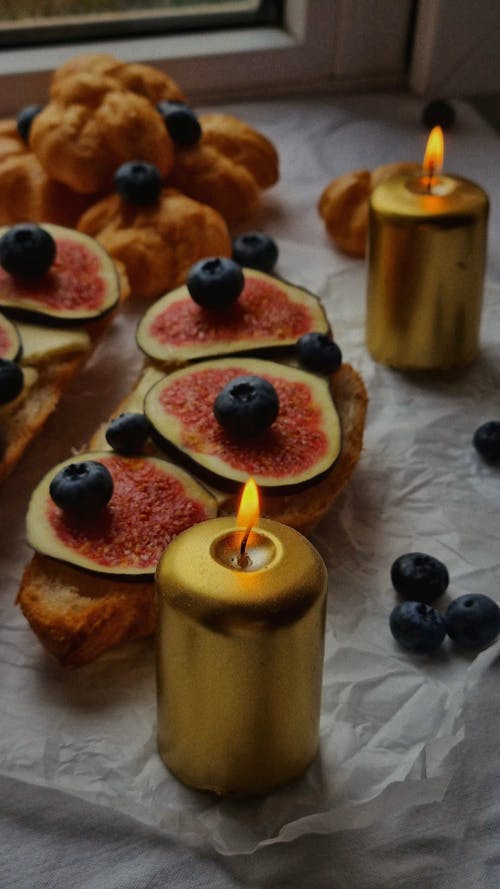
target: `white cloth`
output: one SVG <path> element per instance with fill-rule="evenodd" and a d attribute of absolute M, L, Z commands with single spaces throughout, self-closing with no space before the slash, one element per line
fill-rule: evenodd
<path fill-rule="evenodd" d="M 387 630 L 387 617 L 394 600 L 388 576 L 391 559 L 411 548 L 427 548 L 447 562 L 452 577 L 451 594 L 479 590 L 499 599 L 500 560 L 497 541 L 499 472 L 481 464 L 469 441 L 477 424 L 498 417 L 500 310 L 500 187 L 497 175 L 499 138 L 468 106 L 457 105 L 458 123 L 447 139 L 446 170 L 475 179 L 492 199 L 482 356 L 470 371 L 450 380 L 421 383 L 374 365 L 363 346 L 363 264 L 334 251 L 315 208 L 323 187 L 340 172 L 400 160 L 419 160 L 426 137 L 420 125 L 421 102 L 405 96 L 387 95 L 244 103 L 226 108 L 270 136 L 281 154 L 281 180 L 242 229 L 259 228 L 273 234 L 281 249 L 278 273 L 321 294 L 345 357 L 361 370 L 371 394 L 364 454 L 353 480 L 313 538 L 329 565 L 330 584 L 320 760 L 300 785 L 252 806 L 204 805 L 160 771 L 155 751 L 151 643 L 129 645 L 89 668 L 69 674 L 47 660 L 13 603 L 22 567 L 29 554 L 24 539 L 23 519 L 30 490 L 44 471 L 86 440 L 131 385 L 141 361 L 132 337 L 138 311 L 131 306 L 116 322 L 44 431 L 2 490 L 0 641 L 1 684 L 0 689 L 0 814 L 3 819 L 0 884 L 17 889 L 137 887 L 257 886 L 332 889 L 498 889 L 499 768 L 496 748 L 500 719 L 496 711 L 497 645 L 477 657 L 464 657 L 446 646 L 444 655 L 423 662 L 400 653 Z"/>

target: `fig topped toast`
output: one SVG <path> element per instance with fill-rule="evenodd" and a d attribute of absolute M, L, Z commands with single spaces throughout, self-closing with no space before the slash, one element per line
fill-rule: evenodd
<path fill-rule="evenodd" d="M 361 454 L 367 397 L 362 378 L 332 345 L 328 321 L 316 297 L 270 277 L 246 269 L 237 273 L 228 260 L 221 261 L 224 278 L 229 267 L 232 292 L 225 292 L 226 308 L 201 307 L 211 324 L 222 323 L 223 337 L 206 338 L 207 357 L 197 351 L 196 359 L 184 364 L 148 363 L 132 392 L 117 407 L 112 423 L 99 427 L 89 444 L 90 454 L 77 458 L 107 464 L 122 460 L 129 468 L 155 458 L 167 467 L 171 461 L 212 506 L 207 515 L 235 515 L 243 481 L 252 474 L 261 486 L 263 515 L 279 520 L 306 533 L 324 516 L 354 470 Z M 56 467 L 33 493 L 28 518 L 29 540 L 37 551 L 24 573 L 17 601 L 44 646 L 64 664 L 81 665 L 118 642 L 150 634 L 154 628 L 155 615 L 153 578 L 140 578 L 140 591 L 130 578 L 141 574 L 130 564 L 123 571 L 121 543 L 115 546 L 112 532 L 115 494 L 93 517 L 75 515 L 54 499 L 51 482 L 62 467 Z M 298 345 L 312 337 L 315 371 L 296 366 L 304 359 L 304 350 L 291 345 L 292 337 L 283 336 L 278 326 L 255 356 L 246 354 L 253 335 L 257 347 L 263 345 L 258 320 L 269 313 L 268 290 L 272 284 L 273 292 L 283 294 L 286 309 L 304 300 L 308 322 Z M 257 298 L 244 353 L 238 351 L 238 338 L 229 342 L 222 321 L 244 290 L 244 277 L 266 284 L 261 304 Z M 143 506 L 135 507 L 136 493 L 126 511 L 141 520 L 145 510 L 150 516 L 158 499 L 153 486 Z M 143 533 L 146 551 L 152 534 L 148 521 L 129 550 L 138 551 Z M 189 275 L 187 288 L 202 304 L 209 299 L 203 287 L 200 294 Z M 165 526 L 157 539 L 165 545 L 174 529 Z M 171 300 L 174 307 L 180 302 L 184 321 L 185 292 Z M 210 275 L 220 273 L 220 262 L 210 260 Z M 174 326 L 182 343 L 188 338 L 185 327 Z M 198 341 L 200 320 L 198 311 L 193 338 Z M 213 357 L 214 341 L 224 357 Z M 99 579 L 94 593 L 89 575 Z M 107 559 L 119 567 L 109 571 Z M 314 331 L 315 324 L 323 325 L 322 331 Z M 266 350 L 273 346 L 272 361 Z M 70 470 L 77 477 L 79 468 Z"/>
<path fill-rule="evenodd" d="M 62 226 L 21 224 L 10 228 L 0 228 L 0 308 L 0 356 L 3 371 L 0 375 L 0 481 L 7 477 L 32 439 L 42 427 L 63 393 L 89 354 L 93 344 L 108 323 L 120 297 L 120 284 L 116 267 L 100 245 L 89 237 Z M 21 383 L 18 389 L 11 390 L 5 381 L 16 374 Z M 49 256 L 40 258 L 40 234 L 43 246 L 48 244 Z"/>

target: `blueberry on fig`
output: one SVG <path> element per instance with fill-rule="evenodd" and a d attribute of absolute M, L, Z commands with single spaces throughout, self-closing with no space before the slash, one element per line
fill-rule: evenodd
<path fill-rule="evenodd" d="M 439 126 L 444 130 L 448 130 L 452 128 L 455 122 L 456 116 L 453 106 L 445 100 L 441 99 L 435 99 L 426 104 L 422 113 L 422 123 L 427 129 L 431 129 L 435 126 Z"/>
<path fill-rule="evenodd" d="M 124 412 L 112 420 L 107 429 L 105 435 L 108 444 L 117 452 L 125 455 L 139 453 L 143 447 L 150 433 L 150 425 L 149 421 L 144 414 L 136 412 Z"/>
<path fill-rule="evenodd" d="M 399 594 L 407 599 L 428 603 L 433 601 L 444 593 L 449 583 L 449 574 L 447 568 L 441 561 L 430 555 L 419 552 L 409 552 L 398 557 L 391 566 L 391 580 L 395 589 Z"/>
<path fill-rule="evenodd" d="M 390 629 L 393 636 L 402 647 L 413 653 L 422 654 L 430 652 L 438 648 L 441 644 L 446 634 L 446 625 L 444 617 L 434 608 L 426 603 L 413 601 L 406 601 L 392 609 L 390 617 Z"/>
<path fill-rule="evenodd" d="M 217 420 L 226 432 L 237 437 L 244 438 L 255 436 L 265 431 L 277 418 L 279 411 L 279 398 L 274 386 L 264 378 L 252 375 L 242 375 L 235 378 L 223 387 L 214 402 L 214 414 Z"/>
<path fill-rule="evenodd" d="M 6 404 L 13 401 L 21 393 L 24 383 L 24 376 L 21 367 L 13 361 L 6 359 L 0 359 L 0 405 Z"/>
<path fill-rule="evenodd" d="M 233 259 L 242 266 L 262 271 L 268 274 L 274 267 L 278 258 L 278 248 L 275 242 L 269 235 L 256 231 L 251 231 L 240 235 L 233 239 L 232 246 L 232 251 Z"/>
<path fill-rule="evenodd" d="M 483 649 L 493 643 L 500 633 L 500 608 L 494 600 L 484 594 L 468 594 L 459 597 L 451 602 L 445 614 L 446 629 L 448 634 L 458 647 L 470 649 Z"/>
<path fill-rule="evenodd" d="M 186 283 L 191 298 L 202 307 L 211 310 L 221 310 L 229 308 L 239 297 L 244 287 L 244 276 L 240 265 L 231 259 L 223 257 L 210 257 L 201 260 L 193 265 L 188 273 Z"/>
<path fill-rule="evenodd" d="M 39 104 L 31 104 L 23 107 L 18 113 L 16 119 L 16 125 L 19 134 L 25 143 L 28 144 L 29 134 L 33 120 L 43 109 L 43 105 Z"/>
<path fill-rule="evenodd" d="M 11 275 L 21 278 L 30 279 L 40 277 L 46 273 L 54 261 L 56 253 L 56 245 L 53 237 L 47 230 L 34 223 L 20 223 L 9 228 L 0 239 L 0 266 Z"/>
<path fill-rule="evenodd" d="M 50 483 L 49 492 L 52 499 L 61 509 L 78 517 L 88 517 L 102 510 L 110 500 L 113 492 L 113 479 L 107 467 L 97 461 L 87 460 L 79 462 L 70 463 L 57 473 Z"/>
<path fill-rule="evenodd" d="M 122 198 L 129 203 L 141 206 L 155 203 L 162 189 L 162 178 L 159 170 L 152 164 L 141 161 L 131 161 L 122 164 L 117 170 L 114 177 L 115 189 Z"/>
<path fill-rule="evenodd" d="M 191 108 L 185 104 L 177 101 L 161 101 L 156 106 L 163 119 L 168 132 L 171 138 L 176 144 L 184 146 L 190 146 L 196 144 L 200 139 L 202 132 L 201 126 L 197 116 Z"/>
<path fill-rule="evenodd" d="M 297 343 L 297 351 L 300 364 L 307 369 L 322 374 L 331 374 L 338 370 L 342 362 L 342 354 L 340 348 L 327 334 L 316 332 L 310 332 L 302 336 Z"/>
<path fill-rule="evenodd" d="M 495 462 L 500 460 L 500 421 L 489 421 L 477 428 L 473 437 L 473 442 L 474 446 L 480 455 L 488 462 Z"/>

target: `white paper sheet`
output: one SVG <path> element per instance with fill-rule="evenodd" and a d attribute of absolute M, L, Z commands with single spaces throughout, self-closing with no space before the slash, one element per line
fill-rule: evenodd
<path fill-rule="evenodd" d="M 389 633 L 388 616 L 396 600 L 389 578 L 390 564 L 400 553 L 416 549 L 432 553 L 447 564 L 452 581 L 441 605 L 464 592 L 481 592 L 497 597 L 500 560 L 497 543 L 498 470 L 483 463 L 470 444 L 477 425 L 498 415 L 500 311 L 500 287 L 486 286 L 481 358 L 470 368 L 450 375 L 405 375 L 374 364 L 364 348 L 364 262 L 344 262 L 345 270 L 327 275 L 336 264 L 329 251 L 282 240 L 280 266 L 289 278 L 310 287 L 323 280 L 320 291 L 344 357 L 363 373 L 370 399 L 363 455 L 353 479 L 312 537 L 327 562 L 330 576 L 320 755 L 301 781 L 260 800 L 241 802 L 220 801 L 185 789 L 165 769 L 156 751 L 153 643 L 148 641 L 122 646 L 78 671 L 66 671 L 46 657 L 13 602 L 22 563 L 29 556 L 22 532 L 27 493 L 46 468 L 64 456 L 60 432 L 69 417 L 77 424 L 73 440 L 83 442 L 113 406 L 113 398 L 127 390 L 140 362 L 133 345 L 134 311 L 125 312 L 48 429 L 35 464 L 28 457 L 4 488 L 7 522 L 2 530 L 4 582 L 0 610 L 1 713 L 0 772 L 34 783 L 52 786 L 122 811 L 184 841 L 232 855 L 313 833 L 328 833 L 365 826 L 379 819 L 388 803 L 392 810 L 441 799 L 451 778 L 446 757 L 463 736 L 463 706 L 469 690 L 498 655 L 498 645 L 476 656 L 457 653 L 449 642 L 433 657 L 410 656 L 399 649 Z M 110 379 L 109 389 L 96 389 L 96 380 Z M 95 391 L 101 392 L 97 411 Z"/>

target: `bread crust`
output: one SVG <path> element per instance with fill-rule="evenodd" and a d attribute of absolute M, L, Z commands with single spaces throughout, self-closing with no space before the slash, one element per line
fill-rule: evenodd
<path fill-rule="evenodd" d="M 55 409 L 62 395 L 88 357 L 88 351 L 79 354 L 60 359 L 40 368 L 38 379 L 17 408 L 11 412 L 7 412 L 2 422 L 2 436 L 5 448 L 0 459 L 0 483 L 7 478 L 19 461 L 22 455 L 32 440 L 39 432 L 50 415 Z"/>
<path fill-rule="evenodd" d="M 36 553 L 24 572 L 17 600 L 25 616 L 44 647 L 65 666 L 80 666 L 89 662 L 116 644 L 149 635 L 154 632 L 156 611 L 154 581 L 124 581 L 100 577 Z M 350 364 L 343 364 L 337 373 L 331 377 L 331 390 L 342 425 L 342 446 L 338 459 L 330 471 L 317 483 L 296 494 L 264 498 L 263 511 L 265 515 L 307 532 L 323 517 L 352 474 L 361 454 L 367 401 L 367 393 L 362 379 Z M 150 367 L 134 392 L 120 403 L 115 413 L 119 413 L 136 404 L 138 394 L 141 398 L 147 381 L 155 371 Z M 214 492 L 219 498 L 219 514 L 236 514 L 236 496 Z M 103 439 L 103 430 L 99 429 L 91 442 L 91 447 L 101 447 Z"/>
<path fill-rule="evenodd" d="M 65 666 L 80 666 L 91 661 L 116 644 L 149 635 L 155 630 L 155 604 L 153 582 L 127 582 L 90 574 L 37 553 L 25 568 L 17 601 L 35 633 L 45 648 Z"/>

